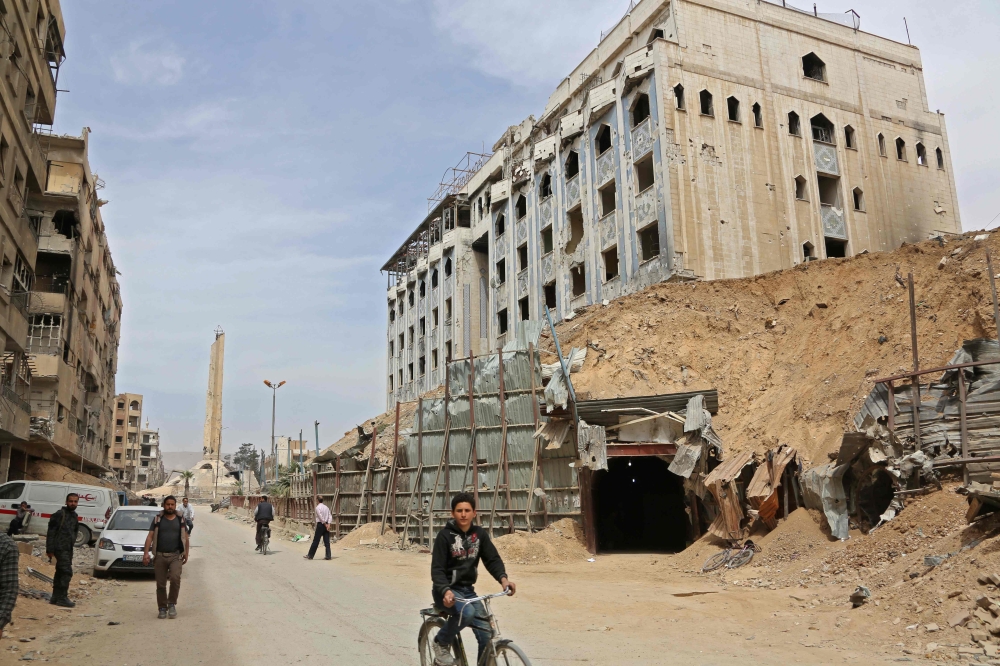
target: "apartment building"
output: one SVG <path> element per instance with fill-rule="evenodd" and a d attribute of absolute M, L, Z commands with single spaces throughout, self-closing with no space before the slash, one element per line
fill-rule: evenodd
<path fill-rule="evenodd" d="M 382 269 L 388 274 L 387 389 L 389 406 L 441 385 L 444 359 L 497 349 L 523 319 L 543 319 L 546 305 L 557 322 L 578 308 L 634 292 L 660 281 L 746 277 L 815 260 L 893 249 L 903 243 L 961 229 L 944 115 L 928 107 L 919 49 L 861 31 L 857 14 L 830 15 L 801 11 L 781 3 L 728 0 L 640 0 L 556 89 L 538 119 L 532 116 L 505 131 L 489 155 L 468 155 L 432 197 L 430 211 Z"/>
<path fill-rule="evenodd" d="M 113 440 L 111 445 L 109 459 L 110 467 L 118 479 L 129 489 L 137 489 L 140 464 L 140 436 L 142 418 L 143 396 L 139 394 L 123 393 L 115 396 L 114 411 Z"/>
<path fill-rule="evenodd" d="M 159 430 L 151 430 L 147 420 L 146 427 L 141 430 L 140 437 L 139 464 L 136 479 L 137 489 L 147 489 L 161 487 L 166 481 L 166 475 L 164 465 L 160 451 L 160 441 Z"/>
<path fill-rule="evenodd" d="M 103 202 L 97 194 L 104 183 L 91 172 L 88 157 L 88 131 L 85 127 L 80 136 L 46 136 L 47 175 L 43 193 L 28 196 L 28 213 L 35 219 L 39 234 L 33 286 L 28 303 L 28 365 L 31 371 L 31 423 L 28 456 L 49 458 L 97 476 L 107 470 L 107 456 L 111 441 L 122 302 L 101 212 Z"/>

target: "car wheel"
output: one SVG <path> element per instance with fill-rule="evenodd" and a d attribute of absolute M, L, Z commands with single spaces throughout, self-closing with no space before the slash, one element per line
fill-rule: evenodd
<path fill-rule="evenodd" d="M 90 529 L 82 525 L 77 528 L 75 547 L 82 547 L 90 543 L 92 536 Z"/>

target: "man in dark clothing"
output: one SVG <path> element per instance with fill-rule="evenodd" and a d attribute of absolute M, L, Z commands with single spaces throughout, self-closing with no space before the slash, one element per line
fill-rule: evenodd
<path fill-rule="evenodd" d="M 182 567 L 188 560 L 190 546 L 186 524 L 180 514 L 177 513 L 176 500 L 175 496 L 169 496 L 164 499 L 162 512 L 154 519 L 144 545 L 143 564 L 148 566 L 151 552 L 155 554 L 153 558 L 159 619 L 169 618 L 174 619 L 177 615 L 176 606 L 181 581 Z M 169 595 L 167 588 L 169 581 Z"/>
<path fill-rule="evenodd" d="M 24 501 L 22 501 L 16 513 L 15 517 L 10 524 L 7 533 L 10 536 L 20 534 L 22 530 L 26 528 L 26 524 L 32 514 L 31 507 Z"/>
<path fill-rule="evenodd" d="M 487 531 L 480 526 L 472 525 L 476 515 L 474 495 L 462 491 L 454 496 L 451 503 L 453 519 L 437 534 L 433 548 L 431 568 L 432 590 L 435 605 L 450 610 L 448 621 L 435 637 L 433 644 L 436 666 L 451 666 L 456 663 L 450 649 L 461 628 L 471 627 L 477 639 L 480 659 L 486 650 L 492 637 L 491 628 L 482 602 L 461 603 L 461 599 L 469 599 L 477 596 L 473 586 L 477 581 L 480 558 L 487 570 L 510 594 L 514 594 L 517 586 L 507 578 L 503 562 Z"/>
<path fill-rule="evenodd" d="M 77 537 L 78 517 L 76 511 L 79 499 L 77 494 L 71 493 L 66 496 L 66 505 L 51 515 L 49 522 L 46 541 L 46 554 L 50 562 L 54 556 L 56 560 L 52 595 L 50 603 L 67 608 L 75 607 L 75 603 L 68 598 L 68 591 L 73 572 L 72 561 L 75 543 Z"/>
<path fill-rule="evenodd" d="M 8 536 L 0 534 L 0 638 L 2 638 L 4 628 L 12 619 L 12 613 L 18 597 L 19 587 L 19 553 L 16 543 Z"/>
<path fill-rule="evenodd" d="M 260 550 L 262 542 L 262 530 L 267 527 L 274 517 L 274 511 L 273 506 L 268 500 L 268 495 L 262 495 L 260 501 L 254 511 L 254 519 L 256 523 L 256 550 Z"/>

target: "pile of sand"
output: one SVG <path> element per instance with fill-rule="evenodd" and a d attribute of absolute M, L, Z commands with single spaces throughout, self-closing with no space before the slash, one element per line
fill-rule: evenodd
<path fill-rule="evenodd" d="M 105 487 L 115 489 L 112 482 L 94 477 L 54 462 L 42 460 L 34 460 L 29 464 L 24 478 L 31 480 L 59 482 Z"/>
<path fill-rule="evenodd" d="M 383 534 L 380 521 L 365 523 L 354 529 L 338 541 L 339 546 L 345 548 L 371 547 L 390 548 L 399 546 L 399 536 L 392 531 L 391 526 L 387 525 Z"/>
<path fill-rule="evenodd" d="M 577 522 L 570 518 L 565 518 L 551 524 L 544 530 L 530 534 L 521 531 L 494 538 L 494 543 L 505 562 L 525 564 L 561 563 L 584 560 L 591 557 L 586 548 L 583 530 Z"/>

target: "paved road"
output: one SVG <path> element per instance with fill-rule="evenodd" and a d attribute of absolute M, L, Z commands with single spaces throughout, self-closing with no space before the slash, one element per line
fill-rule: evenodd
<path fill-rule="evenodd" d="M 103 617 L 94 634 L 83 636 L 74 652 L 97 657 L 107 664 L 154 664 L 161 666 L 197 664 L 394 664 L 417 663 L 416 640 L 419 618 L 415 611 L 426 600 L 386 579 L 359 575 L 357 565 L 349 566 L 338 561 L 303 560 L 304 547 L 284 541 L 273 542 L 274 552 L 265 557 L 255 553 L 251 526 L 201 511 L 193 535 L 193 556 L 184 570 L 177 620 L 156 620 L 155 588 L 151 581 L 139 579 L 129 582 L 129 593 L 105 602 L 104 618 L 123 621 L 121 626 L 107 627 Z"/>

